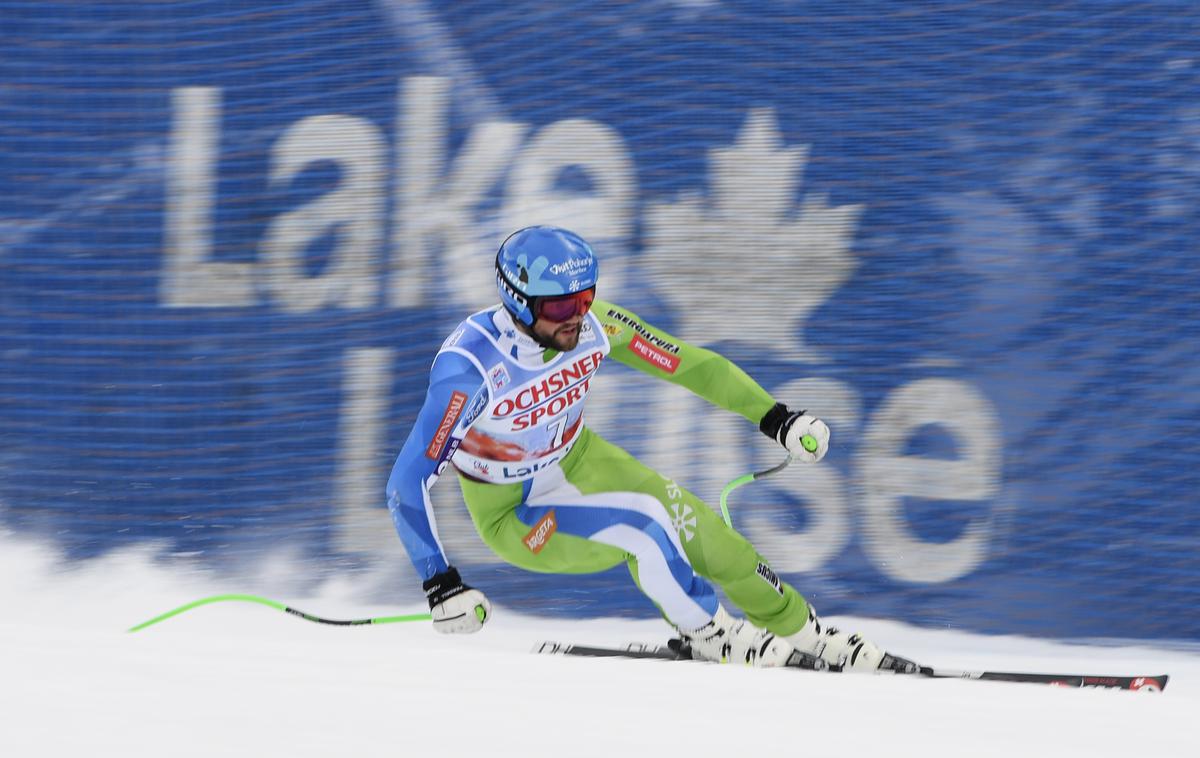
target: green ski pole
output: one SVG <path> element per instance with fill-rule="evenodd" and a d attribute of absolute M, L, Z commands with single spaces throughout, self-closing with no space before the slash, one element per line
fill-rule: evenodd
<path fill-rule="evenodd" d="M 431 615 L 427 613 L 396 616 L 343 620 L 329 619 L 307 613 L 273 600 L 253 595 L 237 594 L 227 594 L 207 597 L 185 604 L 128 629 L 127 632 L 135 632 L 197 607 L 217 602 L 230 601 L 238 601 L 255 603 L 267 606 L 315 623 L 343 626 L 371 625 L 431 620 Z"/>
<path fill-rule="evenodd" d="M 732 528 L 731 519 L 727 505 L 727 498 L 733 490 L 747 483 L 775 474 L 789 465 L 794 457 L 789 453 L 786 459 L 781 463 L 771 468 L 761 471 L 747 474 L 736 478 L 727 484 L 720 495 L 720 504 L 722 515 L 726 524 Z"/>

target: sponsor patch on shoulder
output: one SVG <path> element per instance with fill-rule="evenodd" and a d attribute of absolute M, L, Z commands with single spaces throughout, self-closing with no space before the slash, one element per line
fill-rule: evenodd
<path fill-rule="evenodd" d="M 540 552 L 557 529 L 555 511 L 551 510 L 535 524 L 531 531 L 522 539 L 530 551 L 536 554 Z"/>
<path fill-rule="evenodd" d="M 607 316 L 626 325 L 643 338 L 643 340 L 668 353 L 674 355 L 678 354 L 680 350 L 679 346 L 655 334 L 639 321 L 615 309 L 611 309 L 607 312 Z"/>
<path fill-rule="evenodd" d="M 640 334 L 635 334 L 628 344 L 630 350 L 644 360 L 667 373 L 673 373 L 677 370 L 680 359 L 676 356 L 666 352 L 642 338 Z"/>
<path fill-rule="evenodd" d="M 477 393 L 463 420 L 463 425 L 468 427 L 483 413 L 487 406 L 489 399 L 487 388 L 483 387 Z"/>
<path fill-rule="evenodd" d="M 426 456 L 433 460 L 439 460 L 446 446 L 447 441 L 459 418 L 468 399 L 465 393 L 454 391 L 436 431 L 426 451 Z"/>
<path fill-rule="evenodd" d="M 488 375 L 493 387 L 498 390 L 503 388 L 509 384 L 511 380 L 506 368 L 502 362 L 489 369 Z"/>
<path fill-rule="evenodd" d="M 614 324 L 604 324 L 603 328 L 606 334 L 611 337 L 614 337 L 618 335 L 623 331 L 622 327 L 618 326 Z"/>

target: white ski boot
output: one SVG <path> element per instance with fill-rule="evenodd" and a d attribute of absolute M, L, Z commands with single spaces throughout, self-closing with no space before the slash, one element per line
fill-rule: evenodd
<path fill-rule="evenodd" d="M 818 618 L 810 605 L 809 610 L 809 619 L 799 631 L 785 638 L 796 650 L 817 656 L 833 668 L 848 672 L 873 673 L 878 670 L 886 657 L 883 651 L 857 634 L 848 634 L 827 625 Z"/>
<path fill-rule="evenodd" d="M 724 663 L 737 663 L 757 667 L 776 667 L 785 665 L 793 649 L 784 639 L 764 629 L 758 628 L 744 619 L 734 618 L 719 605 L 712 621 L 699 629 L 689 632 L 680 631 L 681 636 L 691 649 L 692 657 L 696 659 Z"/>

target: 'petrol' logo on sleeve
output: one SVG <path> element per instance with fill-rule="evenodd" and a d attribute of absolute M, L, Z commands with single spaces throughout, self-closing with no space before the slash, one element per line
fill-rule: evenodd
<path fill-rule="evenodd" d="M 645 340 L 638 334 L 634 334 L 629 344 L 629 349 L 641 358 L 667 373 L 674 373 L 678 367 L 680 361 L 679 357 L 665 352 Z"/>

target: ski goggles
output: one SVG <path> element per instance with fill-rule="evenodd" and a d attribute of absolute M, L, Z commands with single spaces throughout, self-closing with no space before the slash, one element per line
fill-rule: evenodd
<path fill-rule="evenodd" d="M 594 299 L 594 287 L 570 295 L 538 298 L 535 303 L 535 317 L 555 322 L 564 322 L 573 317 L 587 315 Z"/>

